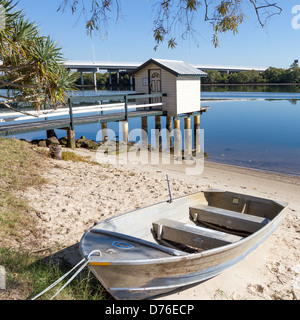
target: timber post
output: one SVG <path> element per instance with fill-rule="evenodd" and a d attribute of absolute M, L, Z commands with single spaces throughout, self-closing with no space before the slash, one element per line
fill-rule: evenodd
<path fill-rule="evenodd" d="M 166 137 L 167 139 L 166 144 L 167 142 L 167 150 L 170 150 L 172 146 L 172 118 L 171 116 L 167 116 L 166 119 L 166 125 L 167 133 L 167 137 Z"/>
<path fill-rule="evenodd" d="M 67 135 L 68 143 L 68 147 L 74 149 L 76 148 L 75 137 L 75 131 L 73 130 L 69 127 L 68 129 L 67 127 Z"/>
<path fill-rule="evenodd" d="M 143 148 L 148 148 L 148 118 L 146 117 L 142 117 L 141 120 L 142 137 L 142 144 Z"/>
<path fill-rule="evenodd" d="M 194 118 L 194 147 L 196 152 L 196 156 L 200 154 L 200 121 L 200 115 L 195 115 Z"/>
<path fill-rule="evenodd" d="M 108 136 L 107 127 L 107 122 L 103 122 L 102 124 L 101 122 L 102 136 L 102 141 L 103 141 L 105 142 Z"/>
<path fill-rule="evenodd" d="M 70 123 L 70 127 L 67 128 L 67 129 L 68 147 L 74 149 L 76 148 L 75 137 L 74 123 L 73 116 L 72 103 L 70 98 L 68 99 L 69 107 Z"/>
<path fill-rule="evenodd" d="M 155 144 L 156 144 L 155 148 L 158 150 L 160 150 L 162 144 L 161 129 L 161 117 L 159 116 L 155 116 Z"/>
<path fill-rule="evenodd" d="M 191 119 L 188 115 L 188 117 L 184 118 L 184 156 L 185 160 L 190 160 L 192 157 L 192 143 L 191 124 Z"/>
<path fill-rule="evenodd" d="M 129 132 L 128 121 L 124 120 L 126 121 L 121 121 L 122 125 L 122 132 L 123 140 L 127 145 L 129 141 Z"/>
<path fill-rule="evenodd" d="M 181 160 L 182 158 L 181 143 L 181 139 L 180 122 L 180 118 L 176 117 L 175 117 L 173 121 L 174 125 L 174 156 L 175 160 Z"/>

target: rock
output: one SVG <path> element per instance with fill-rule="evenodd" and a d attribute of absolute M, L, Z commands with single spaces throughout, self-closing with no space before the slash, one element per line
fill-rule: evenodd
<path fill-rule="evenodd" d="M 68 138 L 67 137 L 63 137 L 59 139 L 60 144 L 64 146 L 67 146 L 68 144 Z"/>
<path fill-rule="evenodd" d="M 81 136 L 80 139 L 85 141 L 86 140 L 87 140 L 85 136 Z"/>
<path fill-rule="evenodd" d="M 52 137 L 46 139 L 46 142 L 47 146 L 54 145 L 59 145 L 59 141 L 56 137 L 52 136 Z"/>
<path fill-rule="evenodd" d="M 47 147 L 47 145 L 46 140 L 41 140 L 38 142 L 38 146 L 41 147 Z"/>
<path fill-rule="evenodd" d="M 49 147 L 49 151 L 50 155 L 53 159 L 62 160 L 62 146 L 58 144 L 51 144 Z"/>
<path fill-rule="evenodd" d="M 82 138 L 76 140 L 76 147 L 81 148 L 79 147 L 84 147 L 86 139 L 80 139 Z"/>
<path fill-rule="evenodd" d="M 94 141 L 89 139 L 86 140 L 81 143 L 81 145 L 82 147 L 90 149 L 96 149 L 98 148 L 98 144 Z"/>
<path fill-rule="evenodd" d="M 31 141 L 31 144 L 38 145 L 41 140 L 37 139 L 35 139 Z"/>

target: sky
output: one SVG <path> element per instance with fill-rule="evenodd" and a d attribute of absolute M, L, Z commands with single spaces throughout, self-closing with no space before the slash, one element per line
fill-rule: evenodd
<path fill-rule="evenodd" d="M 236 35 L 229 33 L 220 36 L 220 47 L 215 48 L 211 41 L 212 37 L 212 30 L 207 22 L 196 20 L 194 27 L 197 31 L 195 35 L 197 39 L 190 37 L 185 40 L 180 39 L 176 41 L 178 45 L 175 49 L 168 49 L 166 44 L 161 45 L 154 51 L 153 27 L 154 11 L 153 7 L 155 0 L 121 0 L 121 15 L 117 22 L 113 17 L 109 22 L 107 29 L 108 34 L 105 39 L 99 35 L 90 36 L 86 34 L 84 17 L 78 20 L 78 15 L 74 15 L 68 10 L 64 12 L 56 12 L 62 0 L 19 0 L 17 8 L 23 10 L 27 19 L 33 21 L 39 26 L 41 34 L 48 35 L 62 46 L 65 60 L 121 62 L 144 62 L 151 58 L 180 60 L 193 64 L 210 65 L 245 66 L 266 68 L 270 66 L 288 68 L 294 60 L 300 60 L 300 14 L 300 0 L 277 0 L 276 2 L 283 10 L 280 15 L 273 16 L 264 29 L 260 26 L 253 10 L 250 6 L 245 7 L 247 18 Z"/>

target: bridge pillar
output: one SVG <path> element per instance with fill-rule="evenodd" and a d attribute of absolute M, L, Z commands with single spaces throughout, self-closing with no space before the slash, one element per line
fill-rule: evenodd
<path fill-rule="evenodd" d="M 97 71 L 93 71 L 94 86 L 95 90 L 97 89 L 97 76 L 96 78 Z"/>
<path fill-rule="evenodd" d="M 111 87 L 112 83 L 112 73 L 113 72 L 109 71 L 109 84 Z"/>
<path fill-rule="evenodd" d="M 84 84 L 83 71 L 81 71 L 81 86 L 85 85 Z"/>
<path fill-rule="evenodd" d="M 119 85 L 120 77 L 120 73 L 118 69 L 116 73 L 117 77 L 117 85 Z"/>

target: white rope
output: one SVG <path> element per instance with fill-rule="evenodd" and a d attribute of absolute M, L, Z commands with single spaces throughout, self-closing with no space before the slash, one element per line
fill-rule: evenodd
<path fill-rule="evenodd" d="M 83 264 L 67 282 L 58 290 L 56 294 L 55 294 L 49 299 L 51 300 L 60 292 L 77 276 L 86 266 L 89 263 L 91 255 L 98 253 L 100 257 L 102 255 L 100 250 L 93 250 L 88 256 L 83 259 L 69 271 L 40 293 L 33 298 L 31 299 L 34 300 L 35 300 L 48 291 L 54 287 L 66 277 L 73 271 L 77 268 L 82 264 Z"/>

